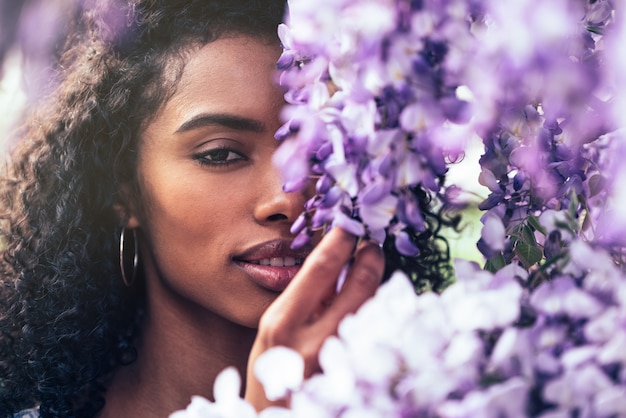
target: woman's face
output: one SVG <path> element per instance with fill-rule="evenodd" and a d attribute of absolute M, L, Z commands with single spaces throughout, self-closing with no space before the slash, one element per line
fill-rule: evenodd
<path fill-rule="evenodd" d="M 127 226 L 139 230 L 141 257 L 146 276 L 149 302 L 154 309 L 170 309 L 208 313 L 248 327 L 256 327 L 262 313 L 295 274 L 306 253 L 290 250 L 289 243 L 293 238 L 288 229 L 304 207 L 305 195 L 282 192 L 282 182 L 270 159 L 278 144 L 273 135 L 280 124 L 278 116 L 283 102 L 282 92 L 274 83 L 275 64 L 280 52 L 278 45 L 267 45 L 247 36 L 218 39 L 191 54 L 175 93 L 144 131 L 139 144 L 138 165 L 139 203 Z"/>

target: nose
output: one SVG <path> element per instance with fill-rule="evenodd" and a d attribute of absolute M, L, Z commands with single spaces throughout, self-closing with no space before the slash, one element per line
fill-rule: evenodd
<path fill-rule="evenodd" d="M 306 199 L 305 192 L 294 192 L 286 193 L 282 187 L 284 182 L 277 168 L 273 166 L 270 162 L 267 166 L 263 176 L 257 180 L 259 180 L 253 187 L 258 188 L 259 198 L 254 209 L 254 216 L 256 221 L 262 224 L 283 222 L 290 225 L 303 212 Z"/>

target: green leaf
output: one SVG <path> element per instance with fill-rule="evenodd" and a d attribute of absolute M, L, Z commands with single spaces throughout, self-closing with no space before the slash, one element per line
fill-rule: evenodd
<path fill-rule="evenodd" d="M 508 234 L 511 238 L 513 242 L 516 242 L 520 240 L 523 241 L 524 239 L 523 234 L 524 236 L 524 229 L 525 225 L 521 222 L 514 226 Z"/>
<path fill-rule="evenodd" d="M 522 242 L 531 246 L 536 246 L 537 244 L 536 238 L 535 238 L 533 229 L 529 226 L 525 224 L 523 229 L 522 230 L 521 240 Z"/>
<path fill-rule="evenodd" d="M 502 253 L 498 253 L 498 254 L 494 256 L 487 260 L 485 264 L 484 269 L 493 273 L 497 272 L 498 270 L 502 268 L 506 265 L 506 261 Z"/>
<path fill-rule="evenodd" d="M 570 219 L 576 219 L 579 203 L 578 195 L 577 194 L 572 192 L 571 194 L 571 198 L 569 203 L 568 212 L 570 216 Z"/>
<path fill-rule="evenodd" d="M 529 245 L 523 242 L 519 242 L 516 246 L 514 251 L 517 256 L 527 269 L 533 265 L 539 262 L 542 258 L 543 254 L 540 248 L 536 246 Z"/>
<path fill-rule="evenodd" d="M 539 231 L 541 233 L 545 236 L 547 233 L 545 229 L 541 225 L 538 220 L 538 216 L 529 216 L 527 219 L 528 224 L 535 230 Z"/>

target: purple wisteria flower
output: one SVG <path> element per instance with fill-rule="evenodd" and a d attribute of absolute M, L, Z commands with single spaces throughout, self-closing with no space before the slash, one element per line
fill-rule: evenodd
<path fill-rule="evenodd" d="M 285 351 L 299 365 L 298 354 L 281 346 L 261 357 L 259 369 L 271 396 L 287 398 L 290 408 L 262 411 L 280 417 L 538 417 L 545 418 L 626 416 L 626 278 L 623 255 L 626 244 L 626 170 L 622 160 L 626 152 L 626 5 L 612 0 L 501 1 L 497 0 L 290 0 L 290 18 L 278 29 L 285 50 L 278 63 L 289 106 L 284 111 L 285 124 L 276 135 L 283 142 L 274 159 L 285 175 L 285 190 L 298 190 L 315 180 L 316 193 L 292 228 L 298 245 L 306 244 L 313 229 L 337 226 L 381 242 L 391 235 L 400 254 L 411 255 L 418 251 L 410 235 L 427 227 L 413 190 L 419 186 L 439 204 L 459 189 L 444 182 L 447 169 L 463 153 L 470 137 L 478 135 L 484 146 L 479 181 L 490 193 L 479 205 L 483 227 L 477 246 L 485 257 L 484 266 L 463 259 L 455 262 L 456 281 L 441 294 L 430 292 L 417 296 L 408 278 L 398 271 L 354 314 L 343 319 L 336 335 L 327 339 L 319 355 L 322 372 L 302 381 L 298 366 L 279 376 L 261 370 L 278 370 L 286 364 L 278 360 Z"/>
<path fill-rule="evenodd" d="M 274 159 L 284 174 L 286 190 L 291 191 L 304 187 L 311 177 L 317 178 L 317 194 L 307 203 L 303 217 L 291 231 L 299 235 L 296 243 L 300 245 L 306 242 L 312 230 L 330 226 L 339 226 L 359 236 L 367 236 L 382 243 L 387 235 L 393 236 L 399 253 L 414 256 L 419 250 L 410 238 L 410 232 L 423 232 L 426 227 L 417 199 L 410 189 L 420 187 L 441 199 L 444 176 L 447 170 L 446 159 L 458 157 L 472 133 L 469 103 L 457 93 L 458 84 L 451 71 L 444 77 L 444 63 L 451 41 L 468 28 L 464 15 L 470 11 L 462 2 L 452 2 L 456 8 L 442 9 L 419 2 L 341 0 L 318 2 L 290 1 L 290 18 L 278 30 L 285 49 L 278 63 L 289 106 L 284 113 L 286 123 L 276 136 L 284 142 Z"/>
<path fill-rule="evenodd" d="M 480 47 L 476 51 L 477 57 L 468 68 L 464 79 L 473 95 L 473 104 L 481 124 L 475 126 L 486 148 L 480 161 L 482 172 L 479 180 L 490 190 L 490 196 L 478 206 L 488 213 L 482 218 L 487 221 L 494 215 L 501 219 L 507 233 L 504 249 L 489 244 L 483 237 L 492 235 L 493 221 L 486 225 L 479 248 L 490 261 L 489 269 L 496 269 L 510 262 L 520 262 L 527 268 L 538 265 L 543 258 L 550 260 L 560 256 L 562 247 L 576 234 L 591 240 L 603 235 L 605 240 L 615 242 L 617 238 L 601 225 L 602 220 L 611 222 L 611 216 L 606 215 L 605 206 L 617 190 L 610 190 L 610 178 L 619 176 L 620 170 L 603 159 L 617 162 L 621 140 L 614 131 L 624 122 L 616 120 L 610 109 L 619 105 L 621 94 L 619 77 L 614 72 L 624 54 L 616 48 L 619 32 L 613 1 L 575 2 L 566 0 L 540 4 L 530 1 L 522 0 L 512 3 L 515 13 L 498 2 L 484 2 L 485 19 L 476 33 Z M 552 234 L 540 225 L 538 218 L 543 212 L 567 210 L 567 228 L 561 228 Z M 612 60 L 611 70 L 607 70 L 606 60 Z"/>

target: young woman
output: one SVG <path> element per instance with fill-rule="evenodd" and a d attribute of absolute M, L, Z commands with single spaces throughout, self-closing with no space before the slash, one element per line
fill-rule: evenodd
<path fill-rule="evenodd" d="M 301 211 L 308 195 L 283 193 L 281 178 L 271 162 L 283 96 L 275 81 L 275 64 L 281 50 L 275 31 L 284 14 L 284 1 L 122 0 L 85 3 L 60 60 L 58 85 L 49 102 L 33 115 L 11 155 L 1 189 L 3 240 L 0 298 L 0 416 L 8 417 L 33 406 L 41 417 L 163 417 L 186 406 L 194 393 L 210 398 L 213 379 L 225 367 L 235 365 L 246 379 L 245 396 L 260 410 L 269 403 L 250 371 L 255 359 L 271 346 L 284 345 L 298 349 L 305 358 L 307 376 L 317 371 L 316 355 L 324 339 L 336 331 L 337 323 L 373 294 L 385 271 L 382 249 L 337 229 L 317 239 L 315 249 L 291 250 L 289 228 Z M 337 277 L 349 259 L 352 265 L 340 294 L 334 294 Z M 436 257 L 430 269 L 439 269 L 444 257 L 427 245 L 423 254 Z M 394 256 L 386 267 L 420 264 Z"/>

